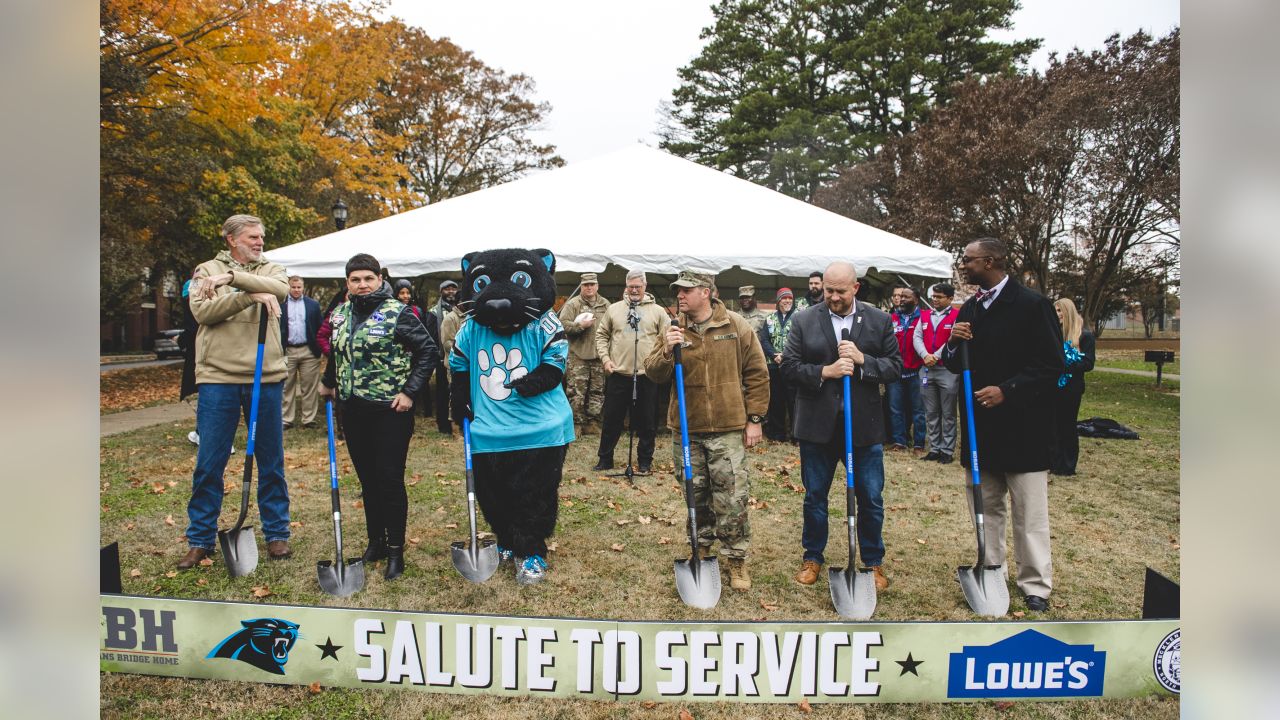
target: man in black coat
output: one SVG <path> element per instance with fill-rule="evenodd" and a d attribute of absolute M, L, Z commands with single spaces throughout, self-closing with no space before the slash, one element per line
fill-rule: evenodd
<path fill-rule="evenodd" d="M 862 566 L 873 568 L 878 591 L 889 586 L 881 567 L 885 551 L 882 535 L 884 508 L 882 494 L 884 481 L 883 454 L 884 425 L 880 386 L 900 379 L 902 364 L 890 317 L 884 312 L 854 298 L 860 284 L 853 263 L 834 262 L 823 273 L 823 301 L 796 313 L 787 336 L 781 367 L 788 382 L 797 388 L 793 435 L 799 442 L 802 477 L 805 488 L 802 540 L 802 566 L 795 580 L 804 585 L 813 585 L 819 576 L 828 537 L 828 494 L 837 462 L 845 460 L 842 377 L 851 376 L 852 431 L 858 544 Z M 837 341 L 847 328 L 850 339 Z"/>
<path fill-rule="evenodd" d="M 968 244 L 960 261 L 962 276 L 981 289 L 962 306 L 941 360 L 955 374 L 964 371 L 959 344 L 968 341 L 978 459 L 985 514 L 986 564 L 1005 564 L 1006 494 L 1011 498 L 1018 588 L 1024 595 L 1028 609 L 1039 613 L 1046 610 L 1052 582 L 1047 483 L 1053 430 L 1053 394 L 1057 379 L 1064 369 L 1061 331 L 1051 301 L 1018 283 L 1006 273 L 1007 248 L 1002 241 L 984 237 Z M 969 427 L 962 425 L 962 447 L 968 448 Z M 961 453 L 963 466 L 969 467 L 969 453 Z"/>

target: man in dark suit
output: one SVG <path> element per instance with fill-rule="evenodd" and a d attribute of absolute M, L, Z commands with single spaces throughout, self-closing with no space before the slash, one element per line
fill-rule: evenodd
<path fill-rule="evenodd" d="M 282 415 L 284 428 L 288 429 L 299 419 L 304 427 L 314 427 L 318 412 L 318 390 L 321 371 L 321 350 L 316 338 L 321 322 L 321 312 L 318 302 L 304 294 L 304 280 L 296 275 L 289 279 L 289 292 L 280 319 L 281 341 L 284 348 L 287 371 L 284 384 Z"/>
<path fill-rule="evenodd" d="M 973 388 L 974 416 L 985 517 L 987 564 L 1005 564 L 1006 494 L 1011 500 L 1018 588 L 1024 595 L 1027 608 L 1037 613 L 1046 610 L 1052 582 L 1047 484 L 1053 429 L 1053 392 L 1064 367 L 1061 331 L 1052 303 L 1042 295 L 1017 283 L 1006 271 L 1007 249 L 1003 241 L 983 237 L 968 244 L 960 261 L 963 278 L 981 289 L 962 306 L 941 359 L 950 372 L 963 372 L 959 344 L 967 341 Z M 968 448 L 968 423 L 962 424 L 962 447 Z M 969 453 L 961 453 L 963 466 L 969 467 Z"/>
<path fill-rule="evenodd" d="M 828 495 L 837 463 L 844 460 L 843 376 L 851 376 L 854 471 L 859 553 L 863 566 L 873 568 L 877 591 L 887 588 L 888 581 L 881 568 L 885 550 L 882 535 L 884 509 L 882 494 L 884 480 L 883 455 L 884 425 L 880 386 L 898 380 L 903 366 L 889 315 L 854 298 L 860 284 L 853 263 L 832 262 L 823 275 L 823 301 L 797 313 L 788 334 L 782 359 L 782 370 L 788 382 L 797 388 L 793 436 L 799 441 L 802 477 L 805 488 L 802 540 L 803 558 L 796 582 L 812 586 L 819 576 L 828 537 Z M 838 340 L 848 330 L 849 340 Z"/>

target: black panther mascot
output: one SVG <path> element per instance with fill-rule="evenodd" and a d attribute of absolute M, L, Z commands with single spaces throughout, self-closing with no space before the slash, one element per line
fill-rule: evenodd
<path fill-rule="evenodd" d="M 567 360 L 568 342 L 553 306 L 556 294 L 554 278 L 555 258 L 549 250 L 502 249 L 468 253 L 460 262 L 464 277 L 456 301 L 468 316 L 459 329 L 449 363 L 454 375 L 450 388 L 453 419 L 470 418 L 476 496 L 485 518 L 495 532 L 501 560 L 515 559 L 517 582 L 525 585 L 542 581 L 546 571 L 547 540 L 556 526 L 559 484 L 568 443 L 574 440 L 572 413 L 561 384 Z"/>

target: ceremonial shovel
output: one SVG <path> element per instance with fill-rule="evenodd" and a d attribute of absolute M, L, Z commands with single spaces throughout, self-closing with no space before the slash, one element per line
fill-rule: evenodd
<path fill-rule="evenodd" d="M 258 551 L 252 526 L 244 527 L 249 503 L 254 461 L 255 442 L 257 426 L 268 311 L 265 303 L 261 308 L 254 376 L 252 387 L 250 412 L 248 420 L 248 435 L 244 468 L 241 506 L 237 522 L 232 529 L 218 532 L 218 538 L 223 552 L 225 564 L 231 577 L 241 577 L 253 571 L 258 564 Z"/>
<path fill-rule="evenodd" d="M 323 560 L 317 562 L 317 571 L 319 583 L 323 591 L 334 596 L 345 597 L 363 589 L 365 576 L 362 558 L 343 561 L 343 546 L 341 524 L 341 508 L 339 495 L 333 408 L 332 398 L 326 400 L 326 408 L 331 487 L 331 502 L 336 548 L 335 561 Z"/>
<path fill-rule="evenodd" d="M 488 539 L 482 544 L 478 541 L 476 515 L 475 484 L 472 460 L 470 425 L 470 419 L 463 418 L 462 423 L 465 463 L 468 512 L 470 527 L 470 540 L 469 547 L 463 540 L 451 543 L 452 560 L 456 569 L 471 582 L 482 583 L 488 580 L 495 572 L 499 564 L 499 558 L 494 540 Z"/>
<path fill-rule="evenodd" d="M 960 345 L 960 354 L 963 371 L 963 381 L 972 485 L 972 497 L 978 546 L 977 561 L 974 566 L 959 566 L 958 579 L 967 602 L 977 614 L 992 617 L 1002 617 L 1008 612 L 1010 601 L 1007 585 L 999 566 L 986 566 L 985 561 L 985 540 L 984 515 L 973 405 L 973 391 L 969 364 L 968 341 Z"/>
<path fill-rule="evenodd" d="M 693 491 L 690 449 L 685 399 L 684 378 L 681 357 L 681 347 L 678 343 L 673 349 L 675 364 L 675 380 L 678 400 L 682 448 L 682 464 L 685 495 L 688 514 L 688 525 L 692 554 L 690 560 L 676 559 L 674 565 L 676 585 L 681 600 L 687 605 L 702 609 L 711 609 L 717 605 L 721 589 L 720 571 L 717 558 L 701 559 L 698 547 L 696 513 Z"/>
<path fill-rule="evenodd" d="M 834 607 L 841 617 L 854 620 L 865 620 L 871 618 L 877 603 L 877 594 L 872 570 L 857 571 L 856 566 L 856 521 L 853 460 L 851 382 L 850 376 L 844 375 L 843 385 L 846 486 L 846 521 L 849 544 L 849 568 L 829 567 L 829 585 Z M 843 340 L 849 340 L 849 332 L 846 328 L 841 336 Z"/>

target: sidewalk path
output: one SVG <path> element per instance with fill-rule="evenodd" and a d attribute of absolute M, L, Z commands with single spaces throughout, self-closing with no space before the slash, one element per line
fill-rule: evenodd
<path fill-rule="evenodd" d="M 141 409 L 103 415 L 100 416 L 100 437 L 104 437 L 164 423 L 178 422 L 186 420 L 194 421 L 195 416 L 192 408 L 185 403 L 180 402 L 166 405 L 160 405 Z"/>
<path fill-rule="evenodd" d="M 1157 373 L 1153 371 L 1138 370 L 1104 367 L 1095 365 L 1094 370 L 1115 373 L 1146 377 L 1155 378 Z M 1162 380 L 1169 380 L 1180 381 L 1180 374 L 1167 373 L 1162 373 Z"/>

